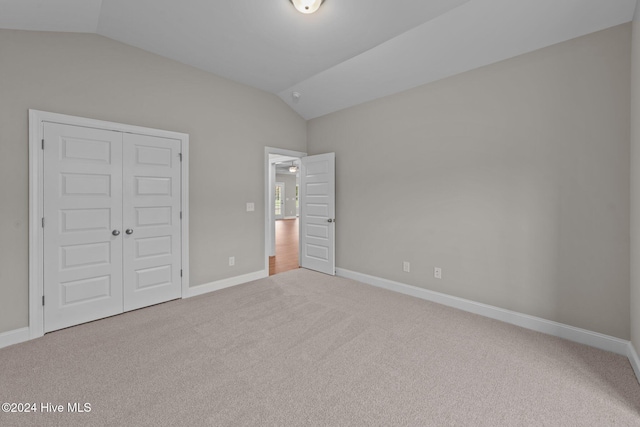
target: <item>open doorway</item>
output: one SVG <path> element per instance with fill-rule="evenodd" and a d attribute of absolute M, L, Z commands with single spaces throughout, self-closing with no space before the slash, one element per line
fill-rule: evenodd
<path fill-rule="evenodd" d="M 269 257 L 269 275 L 285 272 L 299 267 L 299 234 L 298 209 L 299 203 L 296 192 L 299 184 L 300 170 L 300 161 L 297 157 L 290 160 L 279 159 L 275 162 L 276 176 L 276 181 L 274 189 L 274 208 L 275 228 L 275 255 Z"/>
<path fill-rule="evenodd" d="M 265 246 L 267 257 L 267 267 L 270 275 L 299 268 L 299 206 L 300 158 L 306 156 L 306 153 L 272 148 L 267 148 L 265 153 L 267 174 L 266 179 L 268 189 L 265 202 L 266 210 L 266 231 Z"/>
<path fill-rule="evenodd" d="M 298 221 L 291 226 L 298 231 L 297 247 L 298 259 L 297 266 L 335 276 L 335 153 L 326 153 L 309 156 L 305 153 L 265 146 L 265 270 L 269 271 L 270 257 L 276 256 L 276 213 L 275 208 L 276 178 L 278 165 L 291 169 L 299 168 L 296 183 L 296 196 L 289 198 L 290 206 L 293 199 L 298 201 L 289 212 L 292 217 L 294 207 Z M 283 202 L 286 203 L 286 195 Z"/>

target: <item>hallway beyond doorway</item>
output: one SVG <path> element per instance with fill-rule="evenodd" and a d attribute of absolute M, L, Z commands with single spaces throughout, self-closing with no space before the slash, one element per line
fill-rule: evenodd
<path fill-rule="evenodd" d="M 269 275 L 272 275 L 299 268 L 299 263 L 298 238 L 299 222 L 298 217 L 294 219 L 285 219 L 275 221 L 275 238 L 276 256 L 269 257 Z"/>

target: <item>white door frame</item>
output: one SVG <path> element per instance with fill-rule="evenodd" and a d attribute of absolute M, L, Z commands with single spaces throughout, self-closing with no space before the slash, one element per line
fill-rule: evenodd
<path fill-rule="evenodd" d="M 285 149 L 270 147 L 265 147 L 265 155 L 264 162 L 265 168 L 264 172 L 265 194 L 265 269 L 268 275 L 269 269 L 269 256 L 275 255 L 275 222 L 273 209 L 271 209 L 274 196 L 274 186 L 276 181 L 275 166 L 270 160 L 269 154 L 300 158 L 308 156 L 306 152 L 301 152 Z"/>
<path fill-rule="evenodd" d="M 189 134 L 142 127 L 60 114 L 29 109 L 29 116 L 29 334 L 31 339 L 44 336 L 44 312 L 42 304 L 43 290 L 43 265 L 44 253 L 42 221 L 44 208 L 43 203 L 43 161 L 42 146 L 44 122 L 49 122 L 102 129 L 176 139 L 181 141 L 182 162 L 181 175 L 181 190 L 182 218 L 181 228 L 182 286 L 182 298 L 187 297 L 189 285 L 189 181 Z"/>

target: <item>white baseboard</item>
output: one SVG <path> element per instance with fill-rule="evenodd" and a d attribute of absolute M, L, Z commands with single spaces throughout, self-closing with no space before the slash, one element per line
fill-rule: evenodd
<path fill-rule="evenodd" d="M 30 339 L 29 327 L 24 327 L 17 329 L 1 333 L 0 334 L 0 348 L 6 347 L 11 345 L 20 343 L 26 341 Z"/>
<path fill-rule="evenodd" d="M 285 216 L 284 219 L 286 220 L 295 219 L 298 217 L 296 216 Z"/>
<path fill-rule="evenodd" d="M 266 269 L 242 275 L 220 280 L 197 286 L 188 288 L 187 295 L 183 296 L 183 298 L 188 298 L 196 296 L 245 283 L 264 278 L 269 276 L 269 272 Z"/>
<path fill-rule="evenodd" d="M 627 355 L 635 373 L 638 380 L 640 383 L 640 359 L 637 352 L 635 348 L 631 342 L 629 342 L 628 347 L 628 353 Z"/>
<path fill-rule="evenodd" d="M 397 282 L 344 269 L 337 268 L 335 273 L 339 276 L 355 280 L 378 287 L 412 296 L 469 312 L 529 329 L 601 349 L 625 356 L 629 354 L 629 341 L 587 330 L 533 316 L 528 315 L 473 301 Z"/>

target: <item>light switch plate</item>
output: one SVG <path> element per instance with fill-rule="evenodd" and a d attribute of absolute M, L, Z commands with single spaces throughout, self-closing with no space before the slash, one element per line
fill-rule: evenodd
<path fill-rule="evenodd" d="M 251 212 L 255 210 L 255 207 L 253 202 L 250 202 L 246 203 L 246 210 L 247 212 Z"/>

